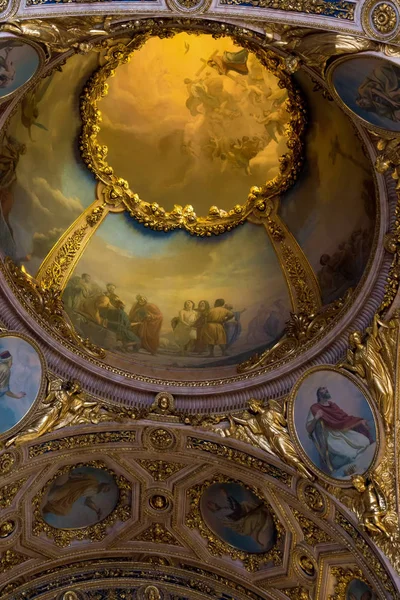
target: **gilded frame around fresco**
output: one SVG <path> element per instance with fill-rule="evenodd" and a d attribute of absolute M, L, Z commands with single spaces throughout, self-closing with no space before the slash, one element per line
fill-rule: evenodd
<path fill-rule="evenodd" d="M 298 380 L 293 387 L 289 396 L 288 405 L 288 427 L 289 433 L 299 455 L 304 462 L 311 471 L 316 474 L 318 478 L 327 483 L 334 486 L 344 488 L 352 487 L 352 483 L 351 479 L 346 480 L 336 479 L 328 475 L 314 464 L 308 456 L 303 447 L 296 429 L 294 417 L 294 410 L 297 393 L 301 385 L 310 374 L 320 371 L 328 371 L 337 373 L 351 381 L 360 391 L 369 405 L 373 416 L 376 429 L 376 447 L 373 459 L 368 469 L 362 475 L 366 478 L 376 467 L 381 449 L 383 437 L 383 427 L 378 410 L 367 389 L 362 385 L 358 379 L 349 372 L 332 365 L 318 365 L 306 371 Z"/>
<path fill-rule="evenodd" d="M 374 52 L 364 52 L 360 54 L 350 54 L 339 58 L 333 61 L 327 68 L 325 73 L 325 77 L 329 92 L 337 103 L 347 115 L 348 115 L 355 121 L 370 131 L 384 138 L 400 138 L 400 131 L 396 131 L 390 130 L 374 125 L 361 117 L 350 108 L 346 104 L 338 93 L 333 83 L 333 75 L 336 67 L 350 60 L 362 60 L 370 58 L 378 58 L 393 64 L 400 69 L 400 64 L 390 58 Z"/>
<path fill-rule="evenodd" d="M 223 475 L 215 475 L 214 477 L 191 487 L 187 492 L 190 503 L 190 510 L 185 519 L 185 525 L 191 529 L 197 529 L 202 537 L 207 541 L 207 547 L 210 553 L 214 556 L 220 557 L 224 555 L 230 556 L 232 560 L 240 560 L 247 571 L 254 572 L 260 569 L 263 564 L 270 561 L 274 561 L 274 566 L 279 566 L 283 558 L 283 552 L 279 547 L 284 537 L 284 529 L 279 520 L 274 510 L 263 494 L 255 487 L 247 484 L 239 480 Z M 276 539 L 272 548 L 266 552 L 262 553 L 253 553 L 240 550 L 232 546 L 223 540 L 209 528 L 205 521 L 201 512 L 200 505 L 202 496 L 206 489 L 216 483 L 232 483 L 237 484 L 245 488 L 252 493 L 265 504 L 271 514 L 276 530 Z"/>
<path fill-rule="evenodd" d="M 40 78 L 44 66 L 46 62 L 46 57 L 42 47 L 38 44 L 25 38 L 7 33 L 0 34 L 0 40 L 4 40 L 8 39 L 16 41 L 20 41 L 23 45 L 29 45 L 35 50 L 38 56 L 39 62 L 38 66 L 35 72 L 31 75 L 27 81 L 11 92 L 5 95 L 0 98 L 0 105 L 14 97 L 23 93 L 36 81 Z"/>
<path fill-rule="evenodd" d="M 62 467 L 47 481 L 40 491 L 33 499 L 34 520 L 32 529 L 34 535 L 40 536 L 43 531 L 49 538 L 53 539 L 56 545 L 62 547 L 69 546 L 73 540 L 83 540 L 88 539 L 94 541 L 101 541 L 106 537 L 108 528 L 118 521 L 127 521 L 131 515 L 131 506 L 129 500 L 129 496 L 131 492 L 131 484 L 126 478 L 120 475 L 116 475 L 104 462 L 95 460 L 90 462 L 69 464 Z M 56 479 L 72 470 L 82 467 L 90 467 L 99 469 L 105 471 L 113 477 L 119 491 L 119 497 L 116 505 L 110 514 L 100 521 L 92 525 L 78 528 L 64 529 L 55 528 L 44 521 L 41 510 L 43 499 Z"/>
<path fill-rule="evenodd" d="M 255 208 L 268 218 L 272 200 L 290 188 L 296 180 L 303 164 L 303 138 L 306 122 L 306 110 L 304 101 L 299 90 L 286 70 L 286 65 L 283 59 L 266 47 L 266 41 L 253 32 L 251 36 L 227 31 L 225 24 L 215 23 L 210 26 L 208 22 L 201 23 L 195 20 L 188 20 L 183 23 L 172 20 L 154 24 L 150 30 L 137 32 L 128 44 L 121 43 L 109 48 L 105 58 L 106 62 L 90 78 L 81 97 L 81 110 L 82 128 L 80 142 L 80 150 L 83 161 L 96 178 L 104 184 L 103 195 L 106 203 L 115 207 L 122 205 L 137 221 L 152 229 L 159 231 L 170 231 L 178 228 L 185 229 L 193 235 L 202 236 L 219 235 L 245 222 Z M 281 174 L 261 187 L 252 187 L 245 203 L 235 205 L 228 213 L 212 206 L 207 217 L 197 216 L 191 204 L 184 207 L 176 205 L 172 211 L 168 212 L 156 203 L 145 201 L 130 189 L 128 182 L 114 174 L 113 168 L 107 163 L 107 147 L 99 143 L 97 138 L 100 131 L 101 113 L 98 107 L 98 101 L 108 93 L 108 80 L 120 65 L 128 62 L 131 54 L 142 47 L 149 38 L 156 36 L 161 38 L 170 37 L 182 32 L 198 35 L 207 34 L 215 37 L 227 37 L 232 39 L 235 44 L 252 52 L 267 70 L 277 77 L 280 87 L 288 92 L 287 110 L 290 116 L 288 127 L 288 152 L 279 158 Z"/>
<path fill-rule="evenodd" d="M 25 415 L 10 429 L 0 434 L 0 448 L 2 443 L 2 442 L 22 429 L 28 424 L 32 416 L 44 398 L 47 384 L 47 367 L 44 356 L 40 348 L 35 341 L 25 335 L 15 331 L 6 331 L 0 333 L 0 339 L 9 337 L 20 338 L 30 345 L 36 352 L 39 358 L 41 369 L 41 379 L 39 389 L 36 398 Z"/>
<path fill-rule="evenodd" d="M 331 574 L 336 578 L 336 582 L 334 588 L 334 594 L 329 597 L 329 600 L 347 600 L 347 591 L 350 584 L 355 578 L 365 583 L 368 587 L 373 588 L 359 567 L 345 568 L 341 566 L 331 568 Z"/>

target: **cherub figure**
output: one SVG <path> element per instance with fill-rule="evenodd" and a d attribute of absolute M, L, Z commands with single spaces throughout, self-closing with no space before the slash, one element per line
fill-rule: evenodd
<path fill-rule="evenodd" d="M 364 526 L 369 532 L 374 533 L 382 534 L 386 537 L 390 538 L 391 536 L 383 520 L 387 513 L 387 505 L 386 500 L 379 486 L 371 480 L 367 481 L 362 475 L 353 475 L 352 480 L 354 488 L 361 494 L 360 503 L 362 518 L 362 522 Z"/>

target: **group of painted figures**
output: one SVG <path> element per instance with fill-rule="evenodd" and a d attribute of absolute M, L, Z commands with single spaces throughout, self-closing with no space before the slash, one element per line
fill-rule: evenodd
<path fill-rule="evenodd" d="M 89 274 L 84 273 L 81 277 L 75 276 L 70 279 L 63 295 L 64 305 L 76 329 L 84 336 L 94 340 L 105 348 L 130 352 L 134 352 L 142 349 L 154 355 L 159 351 L 185 355 L 189 353 L 196 355 L 214 356 L 215 347 L 219 348 L 222 355 L 226 354 L 227 350 L 239 337 L 241 333 L 240 315 L 244 311 L 234 311 L 233 306 L 221 298 L 217 299 L 212 308 L 207 300 L 201 300 L 196 309 L 194 301 L 187 300 L 177 316 L 172 319 L 171 324 L 173 335 L 171 340 L 160 337 L 163 320 L 163 314 L 159 308 L 142 295 L 138 294 L 129 314 L 125 310 L 125 304 L 117 294 L 115 284 L 107 283 L 105 292 L 93 283 Z"/>

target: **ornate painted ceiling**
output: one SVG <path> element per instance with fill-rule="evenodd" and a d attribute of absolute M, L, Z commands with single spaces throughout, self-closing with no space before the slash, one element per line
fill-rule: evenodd
<path fill-rule="evenodd" d="M 399 227 L 398 203 L 400 107 L 399 8 L 396 2 L 361 0 L 305 1 L 178 0 L 63 2 L 29 0 L 0 3 L 0 600 L 202 600 L 394 600 L 400 598 L 398 337 Z"/>

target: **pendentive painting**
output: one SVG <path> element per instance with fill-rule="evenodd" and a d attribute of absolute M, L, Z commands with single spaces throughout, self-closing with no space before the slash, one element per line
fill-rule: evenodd
<path fill-rule="evenodd" d="M 0 37 L 0 100 L 5 97 L 11 94 L 30 80 L 36 72 L 40 64 L 40 60 L 38 52 L 34 47 L 15 38 L 4 38 Z"/>
<path fill-rule="evenodd" d="M 205 239 L 191 236 L 181 231 L 168 234 L 150 231 L 121 215 L 110 215 L 99 228 L 81 258 L 65 289 L 63 296 L 64 305 L 77 332 L 100 346 L 117 354 L 124 361 L 175 368 L 232 365 L 244 360 L 256 350 L 272 346 L 281 336 L 290 314 L 290 301 L 285 280 L 278 260 L 264 228 L 248 223 L 226 235 Z"/>
<path fill-rule="evenodd" d="M 338 480 L 350 480 L 352 475 L 366 473 L 373 463 L 377 452 L 377 425 L 369 402 L 363 391 L 354 383 L 351 377 L 343 374 L 333 368 L 324 367 L 311 370 L 294 388 L 291 399 L 292 421 L 296 435 L 302 450 L 309 462 L 325 475 Z"/>
<path fill-rule="evenodd" d="M 349 584 L 346 590 L 345 600 L 377 600 L 377 597 L 368 584 L 363 581 L 359 579 L 353 579 Z"/>
<path fill-rule="evenodd" d="M 0 435 L 11 429 L 23 419 L 36 401 L 40 393 L 44 376 L 42 359 L 37 348 L 23 338 L 15 335 L 0 335 Z"/>
<path fill-rule="evenodd" d="M 400 66 L 392 62 L 373 55 L 365 55 L 341 61 L 331 69 L 331 82 L 336 92 L 347 107 L 361 119 L 377 127 L 395 132 L 400 132 Z"/>
<path fill-rule="evenodd" d="M 94 525 L 107 517 L 115 508 L 119 499 L 119 489 L 112 475 L 102 469 L 86 466 L 73 468 L 68 472 L 58 477 L 53 483 L 44 498 L 41 509 L 43 518 L 46 523 L 57 529 L 75 529 Z"/>
<path fill-rule="evenodd" d="M 264 553 L 271 549 L 276 541 L 276 529 L 272 515 L 267 505 L 250 490 L 239 483 L 214 483 L 204 491 L 200 503 L 200 508 L 203 519 L 209 528 L 226 543 L 240 550 L 251 553 Z"/>

